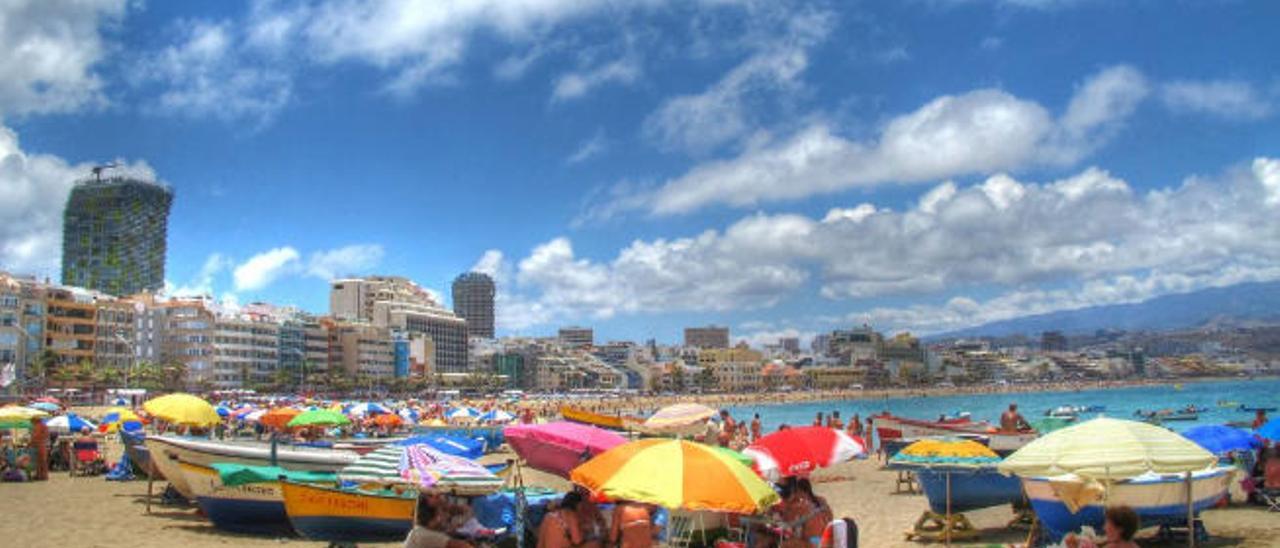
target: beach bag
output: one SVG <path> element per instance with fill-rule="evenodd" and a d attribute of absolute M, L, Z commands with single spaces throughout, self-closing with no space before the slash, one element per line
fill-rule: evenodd
<path fill-rule="evenodd" d="M 129 481 L 135 479 L 133 472 L 132 464 L 127 454 L 123 454 L 121 458 L 111 469 L 104 478 L 109 481 Z"/>
<path fill-rule="evenodd" d="M 857 548 L 858 544 L 858 529 L 855 521 L 851 518 L 844 518 L 833 521 L 825 528 L 821 538 L 820 546 L 823 548 Z"/>

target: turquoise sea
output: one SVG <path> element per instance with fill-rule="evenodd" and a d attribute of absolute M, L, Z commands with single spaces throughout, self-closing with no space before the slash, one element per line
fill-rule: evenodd
<path fill-rule="evenodd" d="M 1216 424 L 1253 421 L 1254 413 L 1240 411 L 1234 406 L 1227 408 L 1218 406 L 1221 400 L 1251 406 L 1280 407 L 1280 379 L 1250 380 L 1182 383 L 1180 391 L 1172 385 L 1060 392 L 904 397 L 759 405 L 745 405 L 728 408 L 735 419 L 750 421 L 754 413 L 759 413 L 765 432 L 774 431 L 780 424 L 801 425 L 811 424 L 817 412 L 829 413 L 835 409 L 846 423 L 856 412 L 864 422 L 867 416 L 885 411 L 908 418 L 935 419 L 942 415 L 970 412 L 974 421 L 987 420 L 995 423 L 1010 403 L 1018 403 L 1020 412 L 1029 420 L 1035 421 L 1051 408 L 1063 405 L 1087 406 L 1098 405 L 1107 407 L 1102 415 L 1118 418 L 1133 418 L 1136 410 L 1178 409 L 1190 405 L 1207 408 L 1196 421 L 1166 423 L 1171 429 L 1180 430 L 1203 424 Z M 1092 413 L 1080 416 L 1082 420 L 1099 415 Z M 1280 417 L 1280 413 L 1269 413 L 1273 417 Z"/>

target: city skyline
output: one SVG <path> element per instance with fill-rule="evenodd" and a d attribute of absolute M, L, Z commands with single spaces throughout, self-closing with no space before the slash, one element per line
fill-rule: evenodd
<path fill-rule="evenodd" d="M 330 280 L 350 275 L 402 275 L 426 286 L 448 307 L 451 279 L 473 269 L 495 278 L 497 334 L 553 335 L 565 325 L 592 326 L 597 340 L 679 340 L 683 327 L 721 325 L 756 345 L 866 323 L 888 331 L 938 332 L 1026 314 L 1122 302 L 1240 282 L 1280 280 L 1280 132 L 1280 74 L 1269 57 L 1280 41 L 1268 28 L 1280 9 L 1265 2 L 1210 6 L 1081 1 L 917 1 L 881 6 L 816 1 L 653 3 L 633 7 L 552 1 L 529 6 L 483 1 L 443 14 L 395 2 L 147 4 L 103 0 L 42 11 L 20 3 L 0 8 L 6 51 L 47 39 L 46 58 L 7 58 L 0 61 L 0 193 L 0 270 L 60 279 L 63 208 L 72 184 L 97 164 L 120 161 L 119 173 L 169 184 L 175 191 L 164 277 L 172 295 L 208 294 L 231 305 L 265 301 L 323 313 Z"/>

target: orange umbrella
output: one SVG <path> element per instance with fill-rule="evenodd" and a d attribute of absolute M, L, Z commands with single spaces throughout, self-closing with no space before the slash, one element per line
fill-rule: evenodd
<path fill-rule="evenodd" d="M 631 500 L 654 504 L 671 509 L 704 510 L 751 514 L 762 513 L 778 500 L 778 495 L 752 470 L 723 451 L 706 445 L 680 440 L 650 438 L 623 444 L 602 453 L 571 471 L 569 479 L 597 494 L 615 500 Z"/>
<path fill-rule="evenodd" d="M 400 426 L 403 422 L 402 418 L 395 414 L 379 414 L 373 420 L 375 425 L 387 427 L 395 427 Z"/>
<path fill-rule="evenodd" d="M 274 408 L 260 418 L 261 424 L 277 429 L 283 429 L 293 418 L 302 412 L 298 409 L 290 407 Z"/>

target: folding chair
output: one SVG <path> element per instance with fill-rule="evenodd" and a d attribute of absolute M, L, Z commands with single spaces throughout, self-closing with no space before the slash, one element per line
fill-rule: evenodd
<path fill-rule="evenodd" d="M 1258 496 L 1268 507 L 1268 512 L 1280 512 L 1280 488 L 1260 488 L 1255 491 Z"/>
<path fill-rule="evenodd" d="M 70 475 L 94 475 L 102 469 L 104 462 L 97 443 L 80 443 L 78 442 L 72 445 L 72 462 L 70 468 Z"/>

